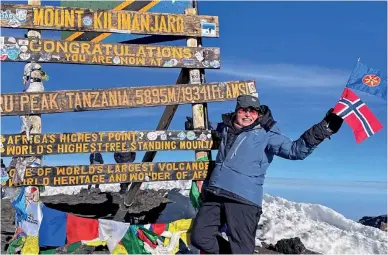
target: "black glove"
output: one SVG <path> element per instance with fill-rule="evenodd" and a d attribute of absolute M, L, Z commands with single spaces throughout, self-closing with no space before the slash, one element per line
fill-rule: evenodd
<path fill-rule="evenodd" d="M 331 112 L 335 109 L 331 108 L 326 114 L 324 120 L 327 124 L 327 126 L 333 134 L 337 133 L 341 127 L 343 123 L 343 119 L 337 115 Z"/>

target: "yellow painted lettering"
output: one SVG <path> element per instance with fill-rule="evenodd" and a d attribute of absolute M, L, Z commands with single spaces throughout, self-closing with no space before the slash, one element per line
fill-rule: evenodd
<path fill-rule="evenodd" d="M 139 23 L 139 19 L 137 14 L 134 14 L 132 21 L 132 30 L 139 31 L 140 29 Z"/>
<path fill-rule="evenodd" d="M 108 17 L 107 12 L 103 12 L 103 25 L 104 29 L 108 29 Z"/>
<path fill-rule="evenodd" d="M 47 26 L 53 26 L 54 24 L 54 10 L 52 9 L 45 9 L 44 21 L 44 25 Z"/>
<path fill-rule="evenodd" d="M 94 29 L 98 29 L 98 30 L 102 29 L 102 26 L 100 18 L 101 18 L 102 12 L 98 13 L 96 13 L 98 12 L 94 13 L 93 18 L 93 23 Z"/>
<path fill-rule="evenodd" d="M 75 12 L 77 15 L 77 26 L 80 27 L 82 26 L 82 16 L 84 12 L 83 10 L 75 10 Z"/>
<path fill-rule="evenodd" d="M 98 54 L 102 54 L 102 51 L 99 44 L 95 44 L 92 50 L 92 53 L 93 55 Z"/>
<path fill-rule="evenodd" d="M 184 31 L 184 20 L 182 16 L 178 16 L 176 22 L 177 29 L 176 29 L 178 33 L 183 33 Z"/>
<path fill-rule="evenodd" d="M 69 10 L 65 10 L 64 14 L 65 26 L 68 27 L 74 27 L 75 21 L 74 12 Z"/>
<path fill-rule="evenodd" d="M 156 15 L 155 14 L 154 19 L 153 27 L 150 28 L 152 32 L 158 32 L 159 28 L 159 19 L 158 17 L 160 16 Z"/>
<path fill-rule="evenodd" d="M 150 16 L 146 14 L 147 15 L 141 15 L 140 20 L 141 18 L 141 29 L 144 31 L 149 31 L 150 27 Z"/>
<path fill-rule="evenodd" d="M 173 16 L 169 15 L 168 17 L 167 15 L 168 21 L 168 32 L 173 32 L 175 33 L 177 31 L 176 26 L 176 18 Z"/>
<path fill-rule="evenodd" d="M 191 58 L 193 57 L 192 52 L 190 48 L 183 48 L 183 54 L 184 58 Z"/>
<path fill-rule="evenodd" d="M 69 52 L 73 54 L 79 54 L 80 52 L 79 50 L 80 46 L 79 42 L 70 42 L 69 47 Z"/>
<path fill-rule="evenodd" d="M 37 52 L 41 51 L 41 47 L 40 44 L 38 44 L 36 40 L 30 40 L 29 43 L 29 49 L 33 52 Z"/>
<path fill-rule="evenodd" d="M 161 16 L 160 23 L 159 32 L 170 32 L 168 28 L 167 30 L 167 25 L 166 23 L 165 16 Z"/>
<path fill-rule="evenodd" d="M 121 13 L 121 27 L 122 25 L 121 29 L 123 30 L 127 30 L 130 31 L 131 29 L 131 24 L 130 22 L 131 18 L 130 14 L 126 13 Z"/>
<path fill-rule="evenodd" d="M 61 27 L 64 26 L 65 23 L 64 20 L 63 10 L 56 10 L 55 13 L 54 25 L 57 27 Z"/>
<path fill-rule="evenodd" d="M 43 22 L 44 18 L 44 10 L 45 9 L 37 7 L 39 8 L 34 8 L 33 11 L 33 24 L 39 26 L 45 25 L 44 24 Z"/>

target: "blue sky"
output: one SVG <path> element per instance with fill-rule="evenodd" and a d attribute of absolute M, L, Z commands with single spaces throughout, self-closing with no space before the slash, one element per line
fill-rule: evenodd
<path fill-rule="evenodd" d="M 387 4 L 383 2 L 222 2 L 200 1 L 200 14 L 219 16 L 220 28 L 220 38 L 203 39 L 204 46 L 221 47 L 221 70 L 206 70 L 206 78 L 208 82 L 255 79 L 261 103 L 269 106 L 283 133 L 293 139 L 297 139 L 304 131 L 322 119 L 329 108 L 333 107 L 340 96 L 357 58 L 369 66 L 381 69 L 386 73 L 387 67 Z M 384 182 L 378 208 L 386 208 L 387 156 L 387 103 L 377 98 L 361 92 L 356 92 L 384 125 L 384 129 L 361 144 L 356 144 L 352 131 L 345 122 L 339 133 L 323 143 L 305 161 L 290 161 L 277 158 L 268 169 L 268 178 L 303 179 L 313 183 L 337 181 L 354 185 L 353 197 L 365 193 L 360 181 L 369 183 Z M 44 64 L 43 68 L 51 78 L 45 85 L 46 91 L 74 89 L 83 89 L 174 84 L 179 69 L 160 69 L 75 65 Z M 154 130 L 164 107 L 146 108 L 46 115 L 42 117 L 43 132 L 48 133 L 127 130 Z M 24 63 L 2 63 L 1 88 L 3 93 L 19 92 L 23 89 L 22 76 Z M 49 165 L 89 164 L 88 154 L 46 156 L 43 161 Z M 235 102 L 209 103 L 210 120 L 214 123 L 218 122 L 222 113 L 234 109 Z M 194 160 L 194 152 L 160 152 L 154 161 L 185 160 Z M 191 116 L 191 105 L 179 106 L 170 129 L 183 129 L 185 116 Z M 21 122 L 17 117 L 2 117 L 2 133 L 19 133 Z M 26 30 L 2 29 L 2 35 L 23 36 Z M 310 202 L 319 201 L 318 197 L 335 197 L 337 193 L 305 196 Z M 58 38 L 58 32 L 43 31 L 44 38 Z M 108 163 L 114 162 L 112 153 L 104 153 L 104 160 Z M 144 153 L 139 152 L 136 161 L 140 161 Z M 317 189 L 326 190 L 330 188 L 317 185 Z M 183 40 L 172 44 L 186 44 Z"/>

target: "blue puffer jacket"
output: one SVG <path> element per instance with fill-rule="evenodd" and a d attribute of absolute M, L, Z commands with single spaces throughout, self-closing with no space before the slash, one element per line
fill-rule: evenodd
<path fill-rule="evenodd" d="M 224 122 L 220 131 L 221 141 L 214 168 L 212 171 L 208 184 L 206 186 L 218 188 L 231 192 L 248 200 L 259 206 L 262 206 L 263 188 L 266 172 L 275 155 L 286 159 L 295 160 L 302 160 L 312 153 L 316 146 L 331 134 L 323 128 L 324 123 L 320 123 L 315 125 L 304 133 L 298 140 L 294 141 L 280 133 L 273 120 L 269 109 L 265 107 L 266 115 L 257 123 L 262 123 L 241 132 L 237 137 L 230 149 L 226 150 L 228 135 L 228 129 L 231 129 L 233 115 L 229 114 L 223 115 Z"/>

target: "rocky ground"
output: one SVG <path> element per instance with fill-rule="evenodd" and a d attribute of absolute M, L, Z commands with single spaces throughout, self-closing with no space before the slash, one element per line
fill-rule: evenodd
<path fill-rule="evenodd" d="M 83 191 L 76 195 L 64 195 L 42 196 L 41 200 L 47 206 L 54 209 L 84 217 L 96 218 L 113 219 L 121 201 L 120 195 L 116 193 L 95 192 L 89 193 Z M 165 195 L 169 192 L 166 190 L 161 190 L 157 191 L 151 190 L 140 191 L 130 209 L 130 214 L 127 214 L 125 221 L 134 224 L 139 223 L 144 224 L 154 222 L 159 218 L 160 214 L 169 202 Z M 12 237 L 15 231 L 14 222 L 14 212 L 9 199 L 2 199 L 1 208 L 1 254 L 5 253 L 9 241 Z M 257 247 L 254 253 L 265 254 L 292 254 L 299 253 L 310 254 L 314 253 L 305 248 L 298 238 L 294 239 L 282 240 L 275 245 Z M 110 254 L 106 247 L 89 247 L 85 246 L 76 251 L 77 254 Z M 58 254 L 65 253 L 65 251 L 58 249 Z"/>
<path fill-rule="evenodd" d="M 381 230 L 386 231 L 387 231 L 387 215 L 382 215 L 378 216 L 365 216 L 359 220 L 359 224 L 360 223 L 364 225 L 370 226 L 381 229 Z"/>

